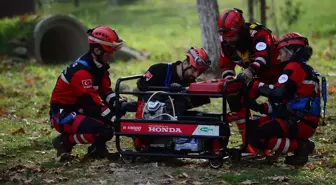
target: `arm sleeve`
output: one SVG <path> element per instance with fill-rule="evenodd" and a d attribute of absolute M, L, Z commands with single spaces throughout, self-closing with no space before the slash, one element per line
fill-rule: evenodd
<path fill-rule="evenodd" d="M 102 99 L 109 105 L 113 105 L 115 101 L 115 96 L 116 96 L 113 90 L 112 89 L 111 85 L 111 81 L 109 77 L 109 73 L 110 72 L 106 71 L 103 76 L 100 86 L 99 92 L 100 94 Z"/>
<path fill-rule="evenodd" d="M 264 30 L 260 30 L 254 37 L 253 39 L 254 55 L 254 62 L 251 63 L 250 67 L 252 72 L 256 73 L 264 71 L 270 68 L 272 64 L 272 49 L 274 44 L 273 41 L 272 36 L 268 31 Z"/>
<path fill-rule="evenodd" d="M 84 70 L 79 70 L 79 71 L 75 73 L 70 82 L 70 84 L 73 89 L 73 90 L 82 101 L 84 103 L 89 106 L 93 106 L 95 111 L 99 111 L 102 116 L 104 112 L 107 108 L 108 109 L 106 105 L 105 105 L 98 92 L 93 86 L 93 79 L 90 73 Z"/>
<path fill-rule="evenodd" d="M 221 73 L 222 78 L 224 79 L 229 78 L 233 78 L 236 74 L 234 68 L 235 70 L 236 63 L 235 63 L 227 56 L 227 52 L 225 53 L 224 51 L 226 48 L 225 44 L 223 44 L 223 39 L 221 35 L 219 39 L 221 43 L 221 47 L 220 54 L 219 65 Z"/>
<path fill-rule="evenodd" d="M 266 85 L 260 82 L 258 88 L 260 95 L 267 97 L 268 97 L 276 102 L 279 101 L 293 97 L 297 90 L 299 85 L 300 85 L 305 78 L 306 76 L 305 72 L 301 67 L 299 64 L 292 62 L 294 63 L 289 63 L 285 68 L 283 72 L 278 79 L 278 82 L 274 85 Z"/>

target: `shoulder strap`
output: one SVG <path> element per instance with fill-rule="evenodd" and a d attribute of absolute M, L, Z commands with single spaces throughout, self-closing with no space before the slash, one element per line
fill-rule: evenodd
<path fill-rule="evenodd" d="M 164 84 L 165 82 L 165 87 L 168 87 L 170 83 L 172 74 L 171 65 L 169 62 L 167 65 L 166 77 L 165 80 Z"/>
<path fill-rule="evenodd" d="M 324 101 L 323 116 L 322 125 L 324 126 L 326 125 L 325 120 L 326 111 L 327 97 L 327 82 L 325 77 L 323 76 L 321 76 L 322 80 L 322 87 L 321 91 L 323 100 Z"/>
<path fill-rule="evenodd" d="M 86 62 L 88 61 L 82 60 L 79 58 L 73 63 L 79 63 L 83 65 L 89 69 L 90 69 L 90 67 L 88 63 Z"/>
<path fill-rule="evenodd" d="M 317 77 L 321 77 L 321 93 L 323 100 L 324 104 L 323 107 L 323 111 L 322 126 L 326 126 L 325 118 L 326 114 L 326 110 L 327 98 L 327 83 L 326 78 L 319 73 L 314 70 L 313 71 Z"/>
<path fill-rule="evenodd" d="M 250 31 L 250 35 L 253 37 L 256 32 L 261 29 L 263 29 L 270 33 L 271 35 L 272 33 L 272 31 L 265 26 L 257 22 L 253 22 L 255 23 L 251 23 L 249 26 Z"/>

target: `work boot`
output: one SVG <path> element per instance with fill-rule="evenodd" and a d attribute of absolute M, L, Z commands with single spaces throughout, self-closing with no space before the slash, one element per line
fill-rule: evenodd
<path fill-rule="evenodd" d="M 272 155 L 270 150 L 270 152 L 267 156 L 266 154 L 266 159 L 265 159 L 268 164 L 273 164 L 277 162 L 279 158 L 282 154 L 280 152 L 276 152 L 273 154 Z"/>
<path fill-rule="evenodd" d="M 304 139 L 306 140 L 298 140 L 298 148 L 294 151 L 294 155 L 290 156 L 287 156 L 285 159 L 285 164 L 293 165 L 297 166 L 301 166 L 307 163 L 308 161 L 308 156 L 314 152 L 315 146 L 314 142 L 308 139 Z"/>
<path fill-rule="evenodd" d="M 74 145 L 67 140 L 65 135 L 61 134 L 57 135 L 52 141 L 52 143 L 53 147 L 57 150 L 56 157 L 57 155 L 57 160 L 62 162 L 63 161 L 71 160 L 73 156 L 71 154 L 72 150 Z"/>
<path fill-rule="evenodd" d="M 105 144 L 104 145 L 98 144 L 100 145 L 94 144 L 92 144 L 92 145 L 88 147 L 88 152 L 85 156 L 85 158 L 100 159 L 104 159 L 104 158 L 108 159 L 112 161 L 118 160 L 120 158 L 120 154 L 118 152 L 114 153 L 110 153 L 107 148 Z"/>

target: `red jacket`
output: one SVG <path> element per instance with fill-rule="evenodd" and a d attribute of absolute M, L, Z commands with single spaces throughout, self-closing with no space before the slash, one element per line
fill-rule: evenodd
<path fill-rule="evenodd" d="M 70 111 L 78 111 L 78 109 L 82 109 L 88 112 L 93 111 L 99 111 L 100 114 L 102 111 L 108 109 L 104 102 L 109 103 L 115 96 L 112 90 L 108 70 L 110 65 L 106 64 L 102 65 L 93 61 L 92 57 L 88 53 L 78 60 L 68 66 L 62 73 L 59 77 L 52 93 L 51 99 L 50 101 L 51 105 L 57 106 L 58 108 L 67 109 Z"/>
<path fill-rule="evenodd" d="M 272 35 L 270 30 L 265 27 L 261 25 L 246 23 L 250 30 L 250 37 L 243 43 L 247 45 L 242 51 L 238 49 L 232 47 L 226 44 L 222 36 L 220 36 L 221 46 L 220 63 L 220 67 L 222 74 L 222 78 L 227 78 L 235 76 L 235 66 L 238 65 L 244 68 L 251 67 L 255 73 L 261 80 L 265 80 L 270 83 L 274 83 L 277 79 L 281 72 L 281 68 L 277 59 L 278 53 L 275 44 L 277 40 L 276 36 Z"/>

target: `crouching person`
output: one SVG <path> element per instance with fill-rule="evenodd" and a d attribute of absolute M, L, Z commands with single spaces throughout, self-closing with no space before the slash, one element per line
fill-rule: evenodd
<path fill-rule="evenodd" d="M 261 118 L 250 123 L 251 125 L 248 134 L 248 141 L 251 146 L 261 150 L 271 150 L 277 154 L 286 154 L 290 152 L 295 153 L 291 156 L 286 156 L 285 164 L 296 165 L 303 165 L 308 162 L 308 157 L 313 151 L 315 146 L 313 141 L 308 139 L 313 136 L 319 123 L 321 110 L 320 89 L 318 75 L 310 65 L 306 64 L 312 54 L 312 48 L 309 46 L 307 38 L 303 37 L 297 33 L 288 33 L 279 40 L 277 47 L 279 51 L 278 59 L 280 60 L 283 67 L 283 70 L 276 84 L 266 84 L 256 81 L 250 84 L 249 96 L 253 99 L 259 96 L 269 97 L 269 102 L 262 104 L 254 104 L 254 109 L 260 112 L 269 113 L 270 116 Z"/>
<path fill-rule="evenodd" d="M 87 157 L 98 158 L 107 158 L 112 160 L 120 158 L 118 153 L 109 153 L 106 147 L 106 142 L 112 139 L 115 116 L 113 109 L 115 101 L 115 95 L 111 88 L 111 83 L 108 70 L 109 66 L 107 62 L 115 51 L 121 48 L 123 42 L 118 36 L 116 31 L 106 26 L 100 26 L 88 31 L 89 51 L 67 67 L 59 77 L 51 96 L 50 105 L 50 115 L 52 127 L 56 129 L 61 134 L 53 139 L 52 143 L 57 152 L 57 157 L 62 160 L 66 160 L 70 158 L 73 147 L 77 144 L 91 144 L 86 155 Z"/>
<path fill-rule="evenodd" d="M 201 48 L 197 48 L 191 47 L 186 54 L 186 58 L 182 62 L 178 61 L 174 63 L 161 63 L 155 64 L 149 67 L 145 74 L 145 78 L 138 79 L 137 86 L 139 90 L 144 91 L 150 86 L 154 86 L 169 87 L 170 91 L 177 92 L 181 91 L 183 88 L 188 86 L 196 80 L 202 73 L 210 68 L 211 62 L 207 53 L 205 49 Z M 176 97 L 174 102 L 177 114 L 183 114 L 186 110 L 206 104 L 210 103 L 210 99 L 207 97 Z"/>

